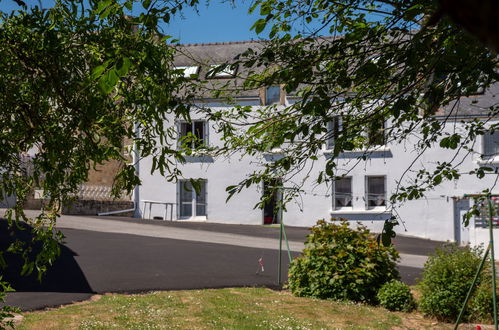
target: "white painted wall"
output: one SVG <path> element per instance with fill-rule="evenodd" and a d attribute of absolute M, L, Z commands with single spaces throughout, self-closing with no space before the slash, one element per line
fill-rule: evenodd
<path fill-rule="evenodd" d="M 365 175 L 386 175 L 388 197 L 395 191 L 399 180 L 406 184 L 413 174 L 403 177 L 404 173 L 417 156 L 413 146 L 417 139 L 413 138 L 401 144 L 391 144 L 372 153 L 370 160 L 360 163 L 352 169 L 359 153 L 345 153 L 339 162 L 339 169 L 350 170 L 349 174 L 353 179 L 353 208 L 346 210 L 332 210 L 331 187 L 326 184 L 315 188 L 312 181 L 324 167 L 328 156 L 327 152 L 322 153 L 309 174 L 304 171 L 292 179 L 297 183 L 307 174 L 311 178 L 303 188 L 304 192 L 297 201 L 287 206 L 287 211 L 284 215 L 284 223 L 293 226 L 312 226 L 318 219 L 343 218 L 361 222 L 376 232 L 381 231 L 385 219 L 393 214 L 385 209 L 366 210 L 364 198 L 365 194 Z M 202 178 L 207 180 L 208 204 L 206 221 L 225 223 L 252 224 L 258 225 L 263 223 L 262 210 L 253 208 L 261 196 L 261 187 L 254 186 L 244 190 L 226 203 L 227 194 L 225 190 L 227 186 L 236 184 L 256 168 L 258 162 L 264 161 L 264 157 L 245 157 L 241 159 L 239 155 L 235 155 L 228 159 L 191 159 L 187 164 L 178 164 L 185 178 Z M 483 189 L 493 187 L 494 174 L 479 180 L 474 175 L 463 174 L 459 181 L 442 183 L 436 190 L 427 193 L 425 198 L 406 202 L 396 207 L 397 214 L 403 223 L 395 229 L 400 234 L 442 241 L 455 240 L 454 218 L 454 197 L 460 197 L 466 194 L 480 193 Z M 142 185 L 140 189 L 140 200 L 153 200 L 177 203 L 177 188 L 175 183 L 168 182 L 157 173 L 150 175 L 151 159 L 146 157 L 140 164 Z M 424 167 L 430 170 L 436 166 L 437 161 L 451 161 L 455 156 L 455 151 L 441 148 L 437 146 L 429 150 L 414 163 L 413 169 L 417 170 Z M 467 155 L 462 151 L 457 159 L 464 159 L 459 171 L 465 173 L 475 168 L 480 161 L 478 153 Z M 446 129 L 450 132 L 458 132 L 463 129 L 460 123 L 454 122 L 447 125 Z M 209 144 L 220 144 L 220 137 L 211 129 L 209 135 Z M 472 244 L 483 241 L 481 231 L 477 229 L 474 238 L 469 237 Z M 159 206 L 153 206 L 152 216 L 162 216 L 165 210 Z M 475 150 L 481 150 L 483 140 L 479 139 L 474 146 Z M 494 192 L 499 194 L 499 188 L 495 187 Z M 143 214 L 143 202 L 139 210 Z"/>

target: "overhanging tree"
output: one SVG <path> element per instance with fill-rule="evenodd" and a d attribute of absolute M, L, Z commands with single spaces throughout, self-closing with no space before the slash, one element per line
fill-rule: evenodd
<path fill-rule="evenodd" d="M 59 254 L 58 242 L 63 238 L 55 226 L 60 207 L 71 200 L 81 184 L 85 182 L 92 167 L 110 160 L 121 160 L 122 166 L 114 182 L 115 195 L 131 189 L 140 182 L 133 166 L 124 156 L 125 144 L 135 143 L 139 158 L 153 156 L 154 168 L 171 181 L 180 175 L 175 162 L 184 158 L 176 149 L 176 134 L 167 121 L 173 117 L 189 119 L 189 103 L 194 88 L 172 64 L 176 49 L 167 43 L 169 37 L 161 37 L 156 28 L 159 13 L 153 10 L 144 2 L 144 12 L 138 19 L 126 16 L 134 1 L 56 1 L 54 7 L 47 10 L 22 8 L 14 13 L 1 13 L 0 20 L 0 144 L 0 199 L 15 195 L 16 203 L 5 213 L 10 225 L 25 227 L 22 221 L 32 227 L 33 239 L 29 242 L 15 242 L 5 251 L 0 251 L 0 267 L 9 267 L 5 262 L 6 253 L 19 253 L 24 259 L 23 275 L 34 271 L 41 275 Z M 23 205 L 29 192 L 35 188 L 42 189 L 47 200 L 44 213 L 30 220 L 23 212 Z M 41 246 L 41 252 L 33 257 L 31 252 L 35 246 Z M 5 291 L 4 282 L 0 282 L 0 292 Z M 172 9 L 180 5 L 172 2 Z"/>
<path fill-rule="evenodd" d="M 234 112 L 207 112 L 226 135 L 226 145 L 218 153 L 241 151 L 252 154 L 280 147 L 286 156 L 228 190 L 233 194 L 247 185 L 291 170 L 314 158 L 330 135 L 326 125 L 340 115 L 348 119 L 335 137 L 333 156 L 316 181 L 321 182 L 335 176 L 336 157 L 342 152 L 370 144 L 361 133 L 366 130 L 365 122 L 376 123 L 391 116 L 393 124 L 384 131 L 388 140 L 401 141 L 414 129 L 424 133 L 417 147 L 421 152 L 435 143 L 456 150 L 486 131 L 482 121 L 466 122 L 468 135 L 443 136 L 442 123 L 433 117 L 434 110 L 497 81 L 497 56 L 441 13 L 450 13 L 447 7 L 428 0 L 396 1 L 296 1 L 258 0 L 252 5 L 263 17 L 254 24 L 255 32 L 269 31 L 270 39 L 261 50 L 248 51 L 235 62 L 255 72 L 247 78 L 247 88 L 281 85 L 288 93 L 295 92 L 302 100 L 285 108 L 272 107 L 254 114 L 238 106 Z M 46 11 L 24 9 L 13 15 L 3 14 L 1 20 L 0 70 L 2 77 L 0 99 L 2 127 L 0 141 L 1 181 L 3 195 L 17 194 L 18 201 L 9 217 L 13 220 L 25 219 L 22 212 L 22 200 L 33 186 L 41 186 L 50 198 L 49 206 L 61 205 L 85 180 L 91 165 L 110 159 L 122 159 L 123 138 L 136 141 L 141 156 L 154 155 L 156 168 L 173 181 L 179 173 L 172 162 L 183 157 L 172 147 L 173 131 L 162 126 L 167 114 L 188 118 L 190 97 L 199 87 L 184 79 L 170 66 L 175 51 L 156 35 L 158 23 L 169 19 L 185 6 L 196 5 L 197 1 L 63 1 Z M 42 271 L 57 255 L 56 245 L 50 240 L 54 232 L 56 211 L 31 221 L 39 239 L 50 244 L 36 260 L 27 260 L 26 272 L 35 269 Z M 432 173 L 419 172 L 419 183 L 400 191 L 394 198 L 416 198 L 444 179 L 452 179 L 460 176 L 453 163 L 445 163 Z M 116 191 L 131 189 L 138 181 L 132 167 L 125 165 L 118 178 Z M 126 18 L 126 12 L 134 6 L 141 5 L 144 12 L 136 19 Z M 32 165 L 28 169 L 21 156 L 35 149 Z M 497 106 L 491 106 L 488 117 L 493 120 L 497 115 Z M 140 137 L 135 134 L 132 123 L 140 123 Z M 251 128 L 241 133 L 236 129 L 240 124 Z M 467 20 L 456 19 L 472 32 Z M 475 171 L 480 177 L 485 172 L 484 168 Z M 29 247 L 20 247 L 19 252 L 24 253 Z"/>
<path fill-rule="evenodd" d="M 274 162 L 262 164 L 262 169 L 256 171 L 238 184 L 227 188 L 230 195 L 269 177 L 288 176 L 303 170 L 306 163 L 315 161 L 323 145 L 333 138 L 332 156 L 315 179 L 318 184 L 338 177 L 338 156 L 345 151 L 365 150 L 358 162 L 369 158 L 374 145 L 379 144 L 376 139 L 368 138 L 364 132 L 371 132 L 370 136 L 383 135 L 386 142 L 400 143 L 416 133 L 420 137 L 414 147 L 419 158 L 427 149 L 437 145 L 460 152 L 473 152 L 472 143 L 477 137 L 497 128 L 497 124 L 487 125 L 488 121 L 497 119 L 499 108 L 496 102 L 486 109 L 482 119 L 463 121 L 465 134 L 448 133 L 444 128 L 456 112 L 459 100 L 463 97 L 471 96 L 497 82 L 497 54 L 448 17 L 456 17 L 443 3 L 422 0 L 402 1 L 310 1 L 260 0 L 254 2 L 251 10 L 260 12 L 261 17 L 252 28 L 258 33 L 268 32 L 270 40 L 263 43 L 263 49 L 250 49 L 233 62 L 249 70 L 246 81 L 246 88 L 262 88 L 268 86 L 282 86 L 285 92 L 299 97 L 298 102 L 284 106 L 269 106 L 265 110 L 254 112 L 239 106 L 222 112 L 211 112 L 212 118 L 220 121 L 220 130 L 228 134 L 223 152 L 238 150 L 252 155 L 278 149 L 284 156 Z M 391 197 L 393 202 L 419 198 L 443 181 L 460 178 L 459 161 L 455 160 L 439 162 L 433 169 L 417 169 L 410 184 L 403 186 Z M 492 168 L 480 165 L 471 174 L 482 177 Z M 481 35 L 495 33 L 486 21 Z M 436 118 L 435 114 L 442 109 L 446 118 Z M 478 23 L 483 11 L 468 13 L 478 15 Z M 389 119 L 389 126 L 383 128 L 382 123 Z M 472 32 L 477 28 L 464 25 Z M 340 119 L 342 126 L 335 124 Z"/>

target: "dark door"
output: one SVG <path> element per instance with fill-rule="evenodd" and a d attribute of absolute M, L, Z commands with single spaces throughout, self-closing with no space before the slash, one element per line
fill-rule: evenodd
<path fill-rule="evenodd" d="M 276 224 L 280 223 L 279 204 L 281 196 L 280 192 L 278 188 L 282 186 L 282 181 L 279 179 L 270 179 L 272 180 L 265 181 L 263 187 L 263 195 L 268 196 L 264 205 L 263 212 L 263 224 Z"/>

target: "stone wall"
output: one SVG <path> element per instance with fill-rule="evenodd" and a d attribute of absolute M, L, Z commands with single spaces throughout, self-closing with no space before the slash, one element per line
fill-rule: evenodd
<path fill-rule="evenodd" d="M 70 205 L 63 207 L 62 214 L 73 215 L 96 215 L 99 213 L 122 210 L 131 209 L 133 208 L 133 201 L 116 201 L 94 200 L 76 200 Z M 129 212 L 116 214 L 119 216 L 123 216 L 132 217 L 134 212 L 133 211 Z"/>

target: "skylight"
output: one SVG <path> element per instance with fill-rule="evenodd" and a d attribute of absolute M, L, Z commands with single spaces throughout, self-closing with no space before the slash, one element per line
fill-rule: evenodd
<path fill-rule="evenodd" d="M 210 65 L 210 68 L 207 74 L 207 78 L 230 78 L 235 77 L 237 66 L 233 65 Z"/>
<path fill-rule="evenodd" d="M 179 70 L 183 70 L 184 75 L 183 73 L 184 78 L 195 78 L 198 74 L 200 66 L 179 66 L 174 69 Z"/>

